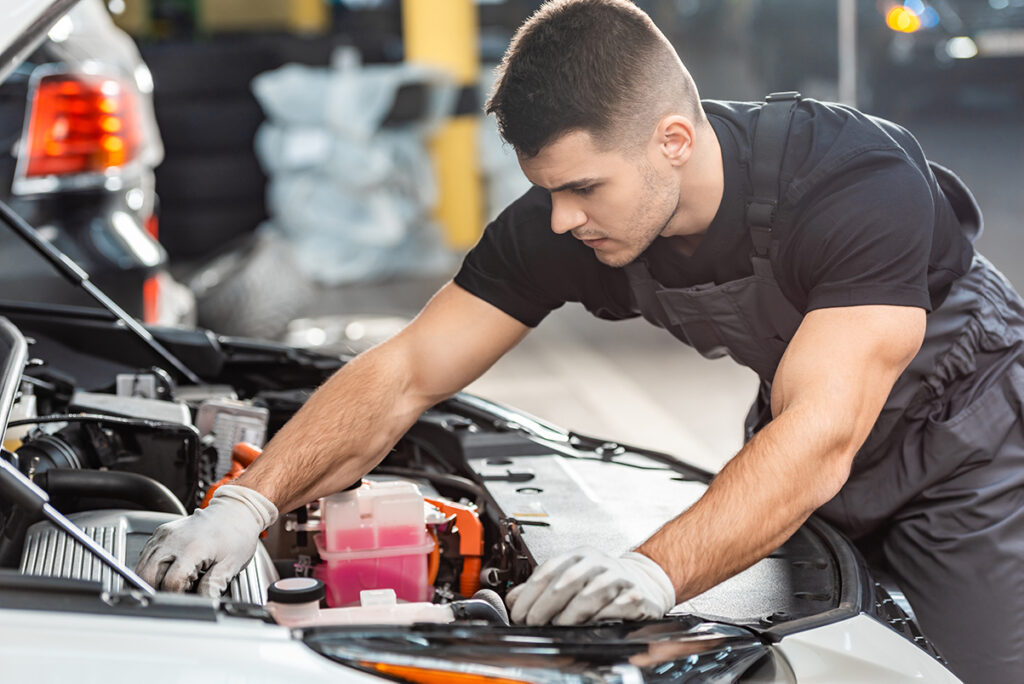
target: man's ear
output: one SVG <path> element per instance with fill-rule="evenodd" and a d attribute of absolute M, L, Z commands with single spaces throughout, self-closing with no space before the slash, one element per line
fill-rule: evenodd
<path fill-rule="evenodd" d="M 681 166 L 687 161 L 693 152 L 695 140 L 695 128 L 692 121 L 686 117 L 678 114 L 670 114 L 660 120 L 656 128 L 653 141 L 659 154 L 665 158 L 672 166 Z"/>

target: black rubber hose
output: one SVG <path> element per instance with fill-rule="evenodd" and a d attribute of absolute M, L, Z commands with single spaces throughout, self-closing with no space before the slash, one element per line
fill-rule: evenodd
<path fill-rule="evenodd" d="M 510 624 L 509 616 L 504 602 L 500 596 L 494 591 L 490 589 L 484 588 L 477 591 L 471 598 L 473 601 L 483 601 L 491 605 L 498 614 L 503 624 L 508 625 Z"/>
<path fill-rule="evenodd" d="M 456 601 L 448 604 L 457 620 L 480 620 L 495 624 L 509 625 L 507 613 L 503 615 L 504 611 L 500 611 L 493 605 L 487 601 L 478 599 L 468 599 L 470 600 Z"/>
<path fill-rule="evenodd" d="M 472 495 L 478 508 L 478 514 L 483 514 L 488 505 L 496 513 L 501 510 L 497 503 L 485 488 L 468 479 L 457 475 L 434 473 L 427 471 L 408 468 L 385 466 L 377 466 L 370 474 L 375 473 L 393 475 L 410 479 L 422 479 L 443 487 L 449 487 Z"/>
<path fill-rule="evenodd" d="M 70 496 L 115 499 L 133 503 L 142 506 L 147 510 L 187 515 L 186 509 L 173 492 L 157 480 L 141 474 L 113 471 L 64 469 L 57 468 L 44 471 L 36 476 L 35 483 L 52 496 Z"/>

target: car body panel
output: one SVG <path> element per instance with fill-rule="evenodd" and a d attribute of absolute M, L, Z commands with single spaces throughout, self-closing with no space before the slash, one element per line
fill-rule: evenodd
<path fill-rule="evenodd" d="M 229 617 L 210 622 L 135 617 L 131 618 L 33 611 L 0 610 L 0 658 L 5 682 L 67 682 L 107 684 L 192 684 L 197 681 L 216 682 L 276 683 L 286 681 L 310 684 L 322 682 L 380 682 L 380 679 L 329 661 L 293 638 L 289 629 L 255 620 Z"/>
<path fill-rule="evenodd" d="M 931 684 L 953 683 L 961 681 L 935 660 L 907 640 L 893 640 L 891 630 L 866 614 L 851 619 L 787 636 L 777 646 L 801 684 L 858 684 L 864 682 L 885 682 L 892 684 L 927 682 Z"/>
<path fill-rule="evenodd" d="M 4 676 L 12 681 L 62 682 L 102 682 L 106 684 L 138 684 L 141 678 L 149 684 L 190 683 L 196 680 L 234 682 L 378 682 L 382 679 L 335 663 L 309 649 L 290 629 L 252 619 L 221 617 L 216 622 L 74 614 L 0 609 L 0 660 L 4 665 Z M 800 684 L 852 684 L 866 682 L 951 684 L 961 681 L 911 643 L 892 638 L 891 631 L 868 616 L 863 615 L 787 637 L 770 648 L 782 657 Z M 789 681 L 782 672 L 776 681 Z"/>

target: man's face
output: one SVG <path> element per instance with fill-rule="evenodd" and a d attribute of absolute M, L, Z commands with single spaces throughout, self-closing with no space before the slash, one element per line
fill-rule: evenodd
<path fill-rule="evenodd" d="M 597 147 L 589 133 L 575 130 L 546 145 L 536 157 L 518 159 L 523 172 L 532 183 L 550 190 L 552 201 L 551 228 L 560 234 L 568 232 L 592 249 L 599 260 L 612 267 L 623 267 L 642 253 L 665 228 L 677 209 L 679 200 L 679 182 L 672 174 L 660 174 L 642 150 L 629 157 L 617 150 L 604 151 Z"/>

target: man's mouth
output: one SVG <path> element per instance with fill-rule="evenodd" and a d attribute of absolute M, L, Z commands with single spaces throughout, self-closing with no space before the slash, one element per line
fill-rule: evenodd
<path fill-rule="evenodd" d="M 583 238 L 579 238 L 585 245 L 591 248 L 598 248 L 608 239 L 603 237 L 598 237 L 589 239 Z"/>

